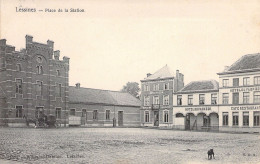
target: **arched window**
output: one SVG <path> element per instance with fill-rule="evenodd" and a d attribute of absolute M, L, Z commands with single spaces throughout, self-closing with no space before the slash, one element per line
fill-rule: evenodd
<path fill-rule="evenodd" d="M 37 74 L 43 74 L 43 68 L 44 67 L 40 66 L 35 67 L 37 68 Z"/>
<path fill-rule="evenodd" d="M 164 111 L 164 122 L 167 123 L 169 122 L 169 111 Z"/>

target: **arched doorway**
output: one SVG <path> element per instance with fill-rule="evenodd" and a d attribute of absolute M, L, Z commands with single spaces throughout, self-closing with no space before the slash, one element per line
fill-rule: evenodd
<path fill-rule="evenodd" d="M 210 113 L 209 116 L 210 120 L 211 120 L 210 124 L 211 130 L 216 131 L 220 130 L 219 129 L 219 117 L 218 113 L 212 112 L 214 113 Z"/>

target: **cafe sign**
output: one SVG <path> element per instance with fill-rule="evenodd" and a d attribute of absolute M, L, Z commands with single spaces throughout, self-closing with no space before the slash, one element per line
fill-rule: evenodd
<path fill-rule="evenodd" d="M 255 105 L 257 106 L 241 106 L 231 107 L 231 110 L 241 110 L 245 111 L 248 110 L 260 110 L 260 105 Z"/>
<path fill-rule="evenodd" d="M 233 93 L 240 92 L 248 92 L 252 91 L 250 92 L 255 91 L 260 91 L 260 86 L 257 86 L 253 87 L 248 87 L 238 88 L 230 89 L 230 92 L 235 92 Z"/>
<path fill-rule="evenodd" d="M 190 106 L 189 108 L 185 108 L 185 111 L 211 111 L 211 107 L 193 107 L 191 108 Z"/>

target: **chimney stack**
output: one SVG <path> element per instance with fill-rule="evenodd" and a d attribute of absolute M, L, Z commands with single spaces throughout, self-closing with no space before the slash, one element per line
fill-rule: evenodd
<path fill-rule="evenodd" d="M 151 76 L 152 74 L 151 73 L 147 73 L 147 77 Z"/>
<path fill-rule="evenodd" d="M 26 44 L 31 43 L 33 41 L 33 37 L 29 35 L 27 35 L 25 36 L 26 40 Z"/>
<path fill-rule="evenodd" d="M 80 83 L 76 83 L 76 88 L 79 89 L 80 87 Z"/>

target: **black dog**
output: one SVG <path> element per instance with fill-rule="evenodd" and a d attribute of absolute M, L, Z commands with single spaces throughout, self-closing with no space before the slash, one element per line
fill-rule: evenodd
<path fill-rule="evenodd" d="M 212 155 L 215 160 L 214 153 L 213 149 L 209 149 L 211 150 L 208 150 L 207 155 L 208 153 L 208 160 L 211 160 L 212 159 Z"/>

